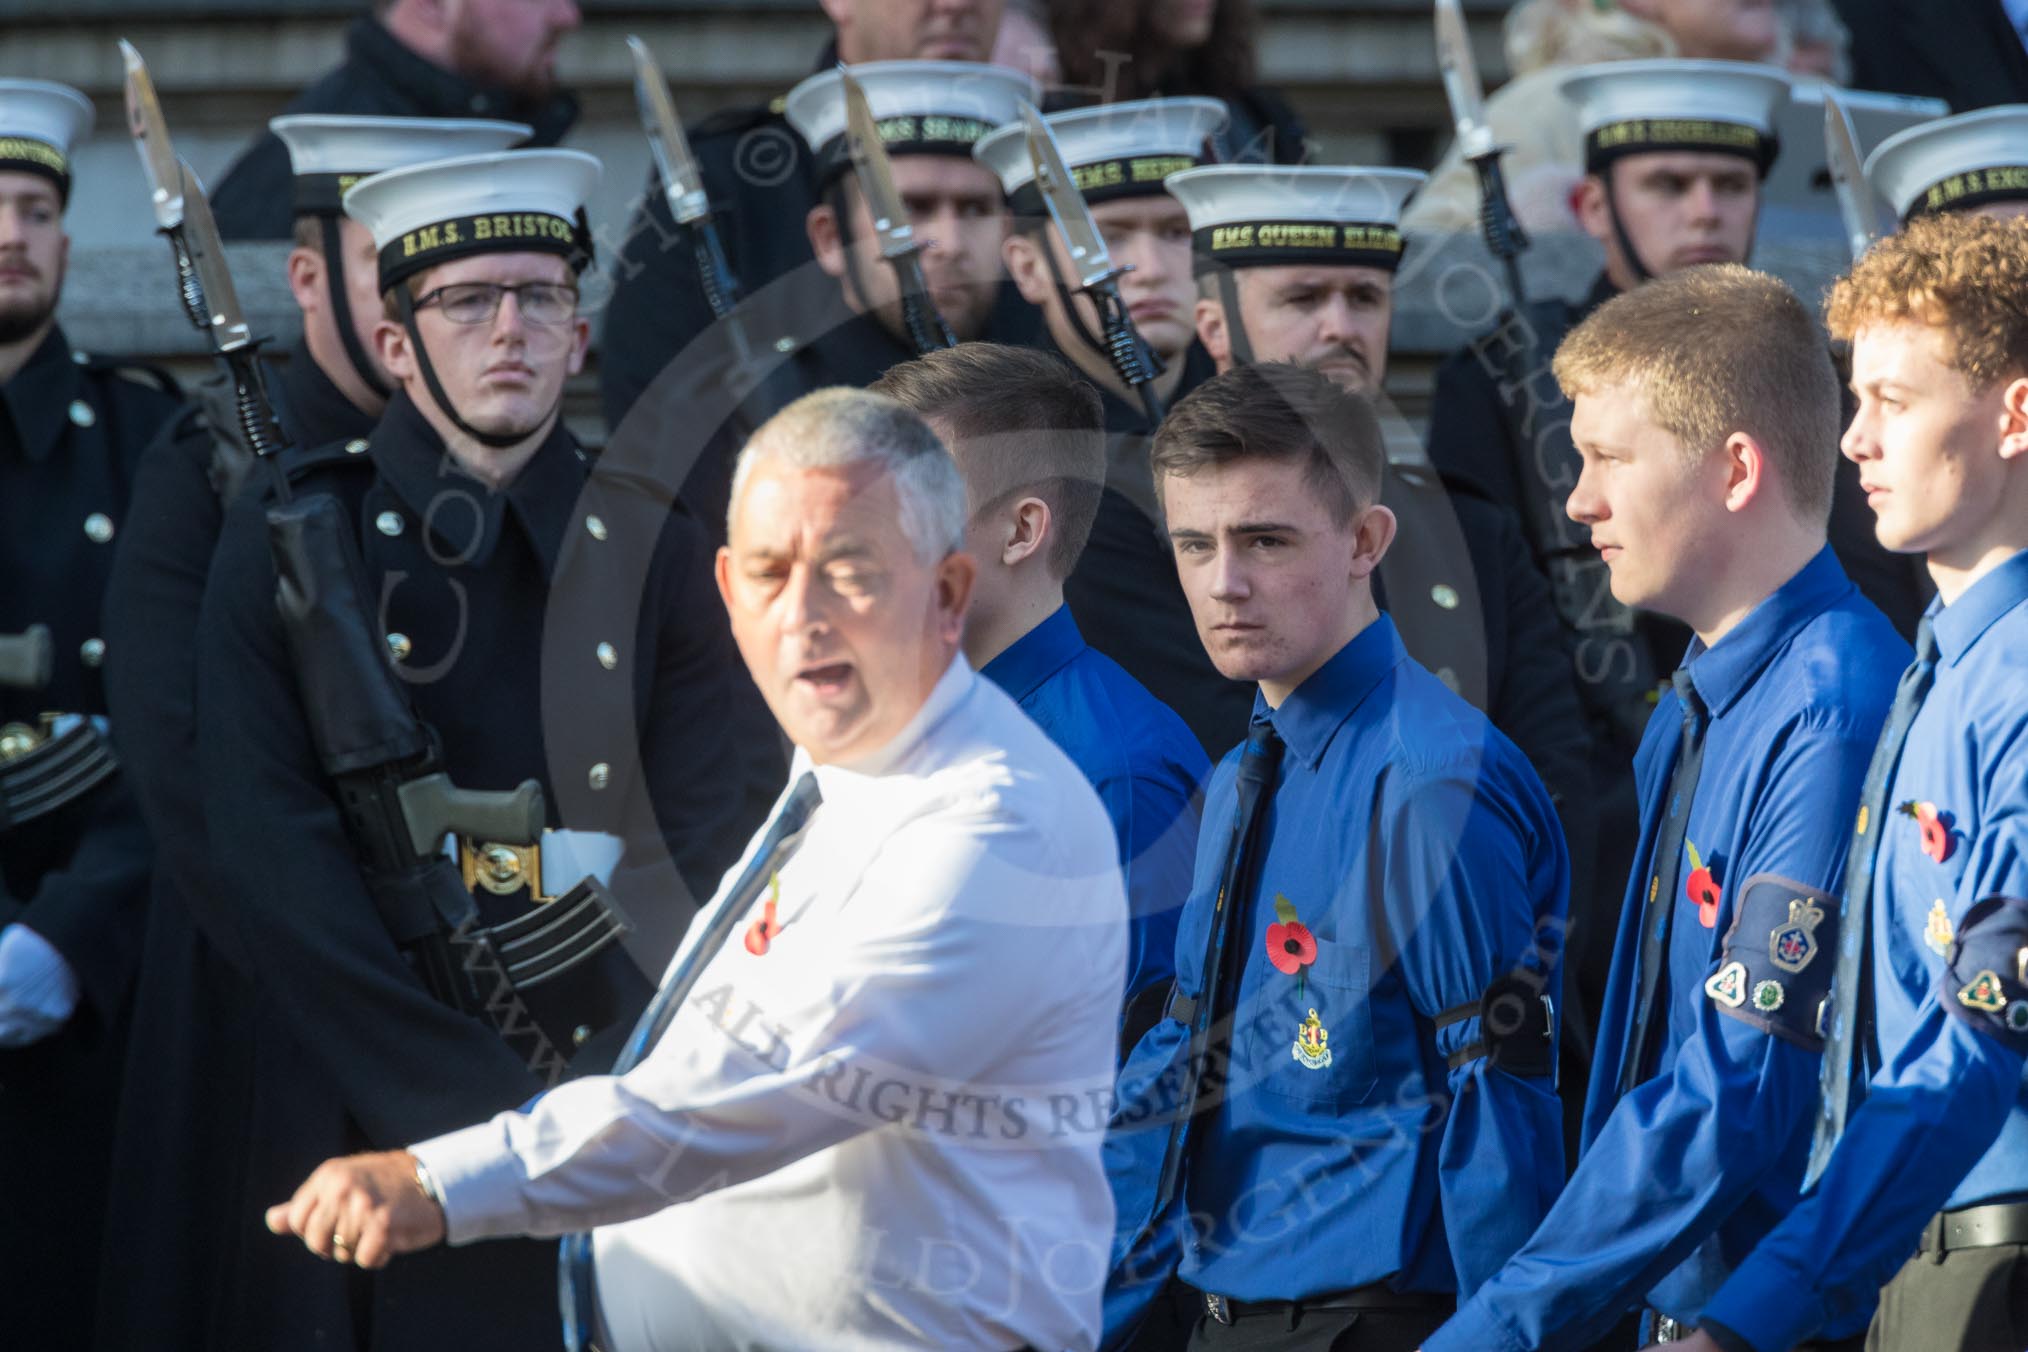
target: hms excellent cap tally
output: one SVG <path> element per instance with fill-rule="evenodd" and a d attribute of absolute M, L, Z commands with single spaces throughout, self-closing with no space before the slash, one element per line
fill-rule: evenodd
<path fill-rule="evenodd" d="M 1715 60 L 1653 59 L 1608 62 L 1578 67 L 1563 77 L 1559 90 L 1577 107 L 1579 125 L 1584 137 L 1586 170 L 1596 174 L 1622 155 L 1665 151 L 1737 154 L 1754 162 L 1764 176 L 1777 154 L 1776 115 L 1790 100 L 1791 80 L 1780 68 L 1760 64 Z"/>
<path fill-rule="evenodd" d="M 343 194 L 345 212 L 368 228 L 379 254 L 379 282 L 383 293 L 424 268 L 485 252 L 550 252 L 566 258 L 580 272 L 590 260 L 589 243 L 581 227 L 581 211 L 600 177 L 600 161 L 585 152 L 562 149 L 528 149 L 456 157 L 406 167 L 367 177 Z"/>
<path fill-rule="evenodd" d="M 336 214 L 342 211 L 343 192 L 370 175 L 425 162 L 505 150 L 526 141 L 533 133 L 529 125 L 508 121 L 339 115 L 293 114 L 270 119 L 269 128 L 283 143 L 291 160 L 296 214 Z"/>
<path fill-rule="evenodd" d="M 903 60 L 860 63 L 846 68 L 862 88 L 888 154 L 938 154 L 970 158 L 976 145 L 995 129 L 1018 118 L 1020 100 L 1036 101 L 1040 94 L 1034 81 L 1024 73 L 983 63 Z M 845 135 L 847 118 L 842 74 L 836 69 L 815 74 L 796 85 L 785 98 L 784 115 L 815 153 L 820 182 L 826 183 L 851 166 Z"/>
<path fill-rule="evenodd" d="M 60 200 L 67 203 L 71 177 L 70 149 L 89 132 L 95 116 L 91 102 L 78 90 L 55 82 L 0 78 L 0 172 L 30 172 L 45 177 L 57 185 Z"/>
<path fill-rule="evenodd" d="M 1904 223 L 1915 215 L 1972 208 L 1998 201 L 2028 201 L 2028 103 L 1987 108 L 1937 120 L 1906 129 L 1884 140 L 1868 157 L 1864 167 L 1866 178 L 1892 205 Z"/>
<path fill-rule="evenodd" d="M 1165 178 L 1203 163 L 1206 141 L 1230 118 L 1226 105 L 1218 99 L 1193 97 L 1139 100 L 1059 112 L 1045 117 L 1078 191 L 1092 204 L 1129 196 L 1149 196 L 1166 192 Z M 1026 125 L 1018 121 L 988 134 L 973 150 L 974 157 L 996 174 L 1016 216 L 1040 216 L 1047 209 L 1034 185 L 1034 169 L 1027 147 Z"/>
<path fill-rule="evenodd" d="M 1399 227 L 1403 206 L 1427 176 L 1419 171 L 1363 167 L 1230 165 L 1191 169 L 1169 177 L 1166 187 L 1185 207 L 1192 231 L 1196 267 L 1200 274 L 1214 267 L 1310 264 L 1377 267 L 1391 271 L 1399 266 L 1405 245 Z"/>

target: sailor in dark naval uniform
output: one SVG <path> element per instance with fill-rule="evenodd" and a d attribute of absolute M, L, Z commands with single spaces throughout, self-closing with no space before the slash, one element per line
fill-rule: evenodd
<path fill-rule="evenodd" d="M 1864 171 L 1869 183 L 1886 199 L 1904 224 L 1918 216 L 1961 211 L 2004 219 L 2028 216 L 2028 106 L 2018 103 L 1974 111 L 1919 124 L 1886 139 L 1867 156 Z"/>
<path fill-rule="evenodd" d="M 1017 121 L 982 141 L 975 155 L 998 175 L 1013 219 L 1004 254 L 1012 283 L 1043 319 L 1041 346 L 1064 357 L 1100 392 L 1108 437 L 1106 487 L 1086 550 L 1065 586 L 1065 597 L 1088 640 L 1180 715 L 1211 756 L 1219 755 L 1243 738 L 1253 696 L 1250 687 L 1220 674 L 1203 651 L 1161 527 L 1146 452 L 1154 431 L 1145 401 L 1123 381 L 1106 354 L 1102 323 L 1091 300 L 1073 293 L 1074 267 L 1034 181 L 1025 124 Z M 1207 142 L 1228 115 L 1217 99 L 1181 98 L 1135 101 L 1052 114 L 1045 120 L 1115 264 L 1132 268 L 1118 279 L 1123 306 L 1162 370 L 1152 385 L 1156 409 L 1172 404 L 1214 372 L 1209 357 L 1196 342 L 1192 314 L 1195 298 L 1187 214 L 1163 187 L 1164 176 L 1202 163 Z"/>
<path fill-rule="evenodd" d="M 918 351 L 905 322 L 896 270 L 886 259 L 848 150 L 845 78 L 833 69 L 799 83 L 786 98 L 786 117 L 813 157 L 816 198 L 798 222 L 816 259 L 744 301 L 714 338 L 735 330 L 749 355 L 724 371 L 694 362 L 703 343 L 661 370 L 622 420 L 613 423 L 611 444 L 631 460 L 651 464 L 718 540 L 723 538 L 733 459 L 752 431 L 775 412 L 810 391 L 832 385 L 865 386 Z M 1005 68 L 965 62 L 889 61 L 850 67 L 876 122 L 898 199 L 918 245 L 928 299 L 959 342 L 987 337 L 1010 342 L 1009 323 L 1026 336 L 1026 317 L 1003 321 L 1001 246 L 1007 223 L 994 175 L 971 159 L 972 148 L 993 128 L 1015 117 L 1019 99 L 1038 97 L 1030 78 Z M 605 352 L 619 342 L 609 330 Z"/>
<path fill-rule="evenodd" d="M 764 103 L 714 113 L 689 130 L 688 136 L 734 278 L 749 296 L 814 261 L 804 220 L 821 199 L 815 156 L 787 116 L 786 93 Z M 614 264 L 615 285 L 601 331 L 600 382 L 607 426 L 616 429 L 665 367 L 716 321 L 683 231 L 677 227 L 660 180 L 652 176 Z M 824 7 L 836 30 L 810 68 L 812 75 L 831 71 L 841 62 L 852 65 L 905 60 L 985 63 L 1000 27 L 1002 0 L 826 0 Z M 787 308 L 781 329 L 765 334 L 769 343 L 788 337 L 791 347 L 812 335 Z"/>
<path fill-rule="evenodd" d="M 108 650 L 100 607 L 141 449 L 177 408 L 169 389 L 131 379 L 114 366 L 72 349 L 54 318 L 69 254 L 63 218 L 71 181 L 69 151 L 92 123 L 91 103 L 72 88 L 39 81 L 0 80 L 0 1200 L 0 1323 L 11 1346 L 72 1347 L 88 1337 L 129 992 L 140 948 L 152 847 L 110 739 L 101 668 Z"/>
<path fill-rule="evenodd" d="M 610 1056 L 599 1034 L 629 1028 L 695 908 L 739 848 L 748 758 L 777 750 L 732 743 L 731 645 L 697 526 L 648 486 L 591 466 L 560 418 L 563 381 L 582 364 L 589 334 L 576 306 L 585 243 L 573 219 L 597 179 L 598 161 L 575 151 L 533 150 L 467 156 L 375 174 L 347 191 L 346 210 L 373 233 L 388 318 L 375 332 L 379 357 L 399 387 L 362 453 L 332 446 L 298 466 L 289 521 L 314 522 L 318 493 L 334 499 L 354 578 L 281 574 L 297 563 L 264 503 L 245 496 L 228 512 L 199 622 L 198 708 L 227 711 L 198 746 L 218 902 L 245 940 L 266 1010 L 295 1044 L 292 1064 L 263 1068 L 256 1095 L 287 1108 L 298 1169 L 336 1150 L 389 1144 L 526 1101 L 560 1076 Z M 234 1335 L 253 1346 L 545 1348 L 553 1342 L 554 1249 L 531 1245 L 438 1254 L 407 1271 L 364 1277 L 302 1257 L 279 1271 L 264 1308 L 245 1312 Z M 392 780 L 419 793 L 418 770 L 439 769 L 459 790 L 501 793 L 532 780 L 544 791 L 546 827 L 533 842 L 427 831 L 406 815 L 399 836 L 429 860 L 449 850 L 456 898 L 433 892 L 419 913 L 362 852 L 378 839 L 354 805 Z M 295 659 L 322 635 L 294 618 L 308 611 L 362 629 L 371 664 L 389 663 L 422 735 L 379 760 L 326 756 L 351 730 L 330 715 L 348 692 L 319 682 L 328 665 Z M 509 937 L 533 926 L 565 928 L 549 941 L 580 960 L 530 978 Z M 480 1009 L 460 974 L 481 959 L 491 973 Z M 313 608 L 350 584 L 357 614 Z M 446 906 L 478 913 L 452 927 Z"/>
<path fill-rule="evenodd" d="M 253 475 L 229 381 L 219 377 L 144 453 L 133 484 L 137 508 L 123 528 L 105 601 L 106 687 L 127 772 L 158 847 L 129 1062 L 128 1094 L 115 1144 L 109 1226 L 114 1235 L 159 1235 L 150 1263 L 109 1265 L 99 1296 L 98 1345 L 110 1352 L 141 1346 L 203 1348 L 227 1345 L 240 1308 L 267 1298 L 274 1251 L 249 1237 L 239 1196 L 286 1184 L 293 1166 L 257 1144 L 273 1137 L 256 1118 L 255 1080 L 263 1057 L 292 1058 L 294 1045 L 261 1010 L 246 953 L 210 879 L 202 802 L 191 781 L 197 759 L 196 634 L 205 583 L 227 502 L 240 488 L 264 489 L 266 477 Z M 269 124 L 291 152 L 297 245 L 288 258 L 289 282 L 303 316 L 303 336 L 267 373 L 266 386 L 286 442 L 304 452 L 334 444 L 363 451 L 394 384 L 373 351 L 382 311 L 372 234 L 341 212 L 341 189 L 365 175 L 455 154 L 504 149 L 527 138 L 524 124 L 470 120 L 290 115 Z M 220 1178 L 233 1179 L 230 1204 L 218 1200 Z"/>
<path fill-rule="evenodd" d="M 1399 227 L 1401 206 L 1425 176 L 1409 171 L 1370 168 L 1218 166 L 1173 175 L 1168 189 L 1187 206 L 1201 272 L 1197 333 L 1221 371 L 1250 362 L 1292 361 L 1322 371 L 1343 387 L 1374 393 L 1382 388 L 1386 372 L 1395 270 L 1404 252 Z M 1378 569 L 1376 591 L 1411 654 L 1482 711 L 1520 747 L 1544 782 L 1569 832 L 1584 838 L 1589 796 L 1583 724 L 1544 586 L 1508 510 L 1478 493 L 1469 481 L 1441 477 L 1408 438 L 1394 436 L 1380 494 L 1399 522 L 1396 540 Z"/>
<path fill-rule="evenodd" d="M 581 21 L 577 0 L 465 0 L 457 5 L 431 0 L 376 0 L 373 14 L 357 18 L 345 33 L 346 60 L 292 100 L 285 113 L 455 119 L 512 119 L 530 124 L 529 144 L 544 146 L 560 143 L 578 117 L 578 99 L 555 85 L 554 64 L 559 43 Z M 228 239 L 289 239 L 292 229 L 291 152 L 273 126 L 241 153 L 211 195 L 219 231 Z"/>

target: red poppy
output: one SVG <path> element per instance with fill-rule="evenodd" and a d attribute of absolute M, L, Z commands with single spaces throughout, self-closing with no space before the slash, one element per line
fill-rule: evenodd
<path fill-rule="evenodd" d="M 1722 895 L 1708 868 L 1699 868 L 1691 874 L 1687 883 L 1687 894 L 1697 903 L 1699 923 L 1706 929 L 1715 928 L 1718 918 Z"/>
<path fill-rule="evenodd" d="M 1301 968 L 1313 963 L 1317 954 L 1316 941 L 1308 928 L 1299 922 L 1270 923 L 1266 936 L 1266 947 L 1270 963 L 1284 974 L 1295 975 Z"/>
<path fill-rule="evenodd" d="M 772 895 L 764 904 L 762 917 L 751 924 L 746 932 L 744 942 L 748 951 L 757 956 L 764 955 L 768 950 L 772 940 L 780 933 L 780 927 L 776 920 L 776 899 Z"/>
<path fill-rule="evenodd" d="M 1713 877 L 1712 871 L 1699 857 L 1694 844 L 1685 842 L 1692 869 L 1685 884 L 1686 895 L 1697 904 L 1699 923 L 1706 929 L 1715 928 L 1722 899 L 1722 890 Z"/>
<path fill-rule="evenodd" d="M 1934 862 L 1943 863 L 1953 851 L 1954 841 L 1949 814 L 1938 810 L 1932 802 L 1920 801 L 1903 805 L 1903 811 L 1918 821 L 1921 833 L 1921 848 Z"/>

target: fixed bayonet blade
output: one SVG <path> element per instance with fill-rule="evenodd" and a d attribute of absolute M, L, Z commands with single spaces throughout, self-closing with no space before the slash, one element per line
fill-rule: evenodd
<path fill-rule="evenodd" d="M 1067 248 L 1080 288 L 1088 289 L 1118 276 L 1100 230 L 1063 159 L 1050 127 L 1034 106 L 1023 99 L 1019 106 L 1026 129 L 1026 143 L 1037 187 Z"/>
<path fill-rule="evenodd" d="M 847 113 L 847 144 L 857 179 L 880 239 L 882 256 L 890 259 L 916 252 L 920 247 L 914 239 L 912 228 L 893 181 L 892 167 L 863 89 L 842 63 L 840 67 Z"/>
<path fill-rule="evenodd" d="M 1826 88 L 1823 95 L 1825 110 L 1825 139 L 1828 164 L 1853 259 L 1858 259 L 1883 232 L 1880 226 L 1872 188 L 1865 176 L 1855 128 L 1849 111 L 1830 88 Z"/>
<path fill-rule="evenodd" d="M 252 337 L 240 307 L 206 195 L 193 172 L 181 160 L 177 161 L 185 206 L 184 239 L 204 293 L 215 349 L 226 355 L 251 345 Z"/>
<path fill-rule="evenodd" d="M 700 171 L 675 108 L 667 82 L 645 42 L 631 34 L 626 40 L 634 61 L 636 97 L 639 115 L 651 149 L 651 153 L 675 220 L 680 224 L 689 224 L 709 214 Z"/>
<path fill-rule="evenodd" d="M 1461 155 L 1469 161 L 1494 152 L 1493 133 L 1485 121 L 1483 88 L 1474 58 L 1460 0 L 1435 0 L 1435 29 L 1442 80 L 1454 122 Z"/>
<path fill-rule="evenodd" d="M 153 207 L 159 227 L 168 231 L 183 224 L 184 208 L 181 173 L 150 74 L 136 47 L 122 38 L 119 44 L 125 66 L 125 97 L 128 122 L 150 184 Z"/>

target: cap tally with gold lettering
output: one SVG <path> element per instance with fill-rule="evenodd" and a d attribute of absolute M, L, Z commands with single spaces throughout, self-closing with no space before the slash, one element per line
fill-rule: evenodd
<path fill-rule="evenodd" d="M 368 228 L 379 252 L 379 280 L 382 293 L 422 270 L 463 257 L 486 252 L 549 252 L 565 257 L 578 272 L 590 263 L 590 242 L 582 227 L 582 208 L 600 179 L 600 161 L 582 151 L 548 148 L 463 156 L 395 169 L 363 179 L 343 195 L 345 213 Z"/>
<path fill-rule="evenodd" d="M 57 186 L 60 201 L 67 204 L 71 178 L 70 149 L 90 130 L 95 116 L 91 102 L 80 92 L 66 85 L 39 80 L 0 79 L 0 172 L 27 172 L 45 177 Z"/>
<path fill-rule="evenodd" d="M 1229 119 L 1226 105 L 1218 99 L 1191 97 L 1139 100 L 1058 112 L 1045 119 L 1079 191 L 1091 205 L 1124 197 L 1162 194 L 1169 176 L 1201 165 L 1207 140 Z M 1047 209 L 1034 183 L 1034 167 L 1028 152 L 1025 123 L 1017 121 L 992 132 L 973 149 L 975 159 L 995 171 L 1015 216 L 1041 216 Z"/>
<path fill-rule="evenodd" d="M 2028 201 L 2028 105 L 2016 104 L 1986 108 L 1917 125 L 1887 138 L 1869 156 L 1863 169 L 1869 181 L 1891 203 L 1904 222 L 1919 214 L 1971 209 L 1997 201 Z"/>
<path fill-rule="evenodd" d="M 1405 247 L 1399 224 L 1406 200 L 1428 177 L 1419 171 L 1362 167 L 1227 165 L 1192 169 L 1170 176 L 1166 187 L 1186 208 L 1192 230 L 1195 268 L 1200 275 L 1214 268 L 1302 264 L 1375 267 L 1391 271 L 1398 267 Z"/>
<path fill-rule="evenodd" d="M 976 145 L 997 127 L 1018 117 L 1018 101 L 1040 97 L 1034 81 L 1023 73 L 985 63 L 901 60 L 860 63 L 846 68 L 861 86 L 888 155 L 933 154 L 970 158 Z M 783 108 L 787 119 L 814 153 L 820 183 L 826 184 L 851 167 L 846 140 L 846 111 L 842 75 L 834 69 L 809 77 L 789 91 Z"/>
<path fill-rule="evenodd" d="M 1575 68 L 1559 84 L 1563 96 L 1576 105 L 1584 139 L 1586 172 L 1600 173 L 1615 160 L 1629 154 L 1664 152 L 1726 153 L 1747 158 L 1765 175 L 1779 150 L 1775 127 L 1777 112 L 1790 101 L 1791 81 L 1785 72 L 1773 66 L 1718 60 L 1655 59 L 1607 62 Z"/>
<path fill-rule="evenodd" d="M 294 210 L 297 215 L 340 215 L 344 192 L 359 181 L 374 174 L 429 161 L 504 150 L 527 141 L 533 128 L 521 123 L 492 120 L 293 114 L 270 119 L 269 128 L 283 143 L 290 156 L 294 187 Z"/>

